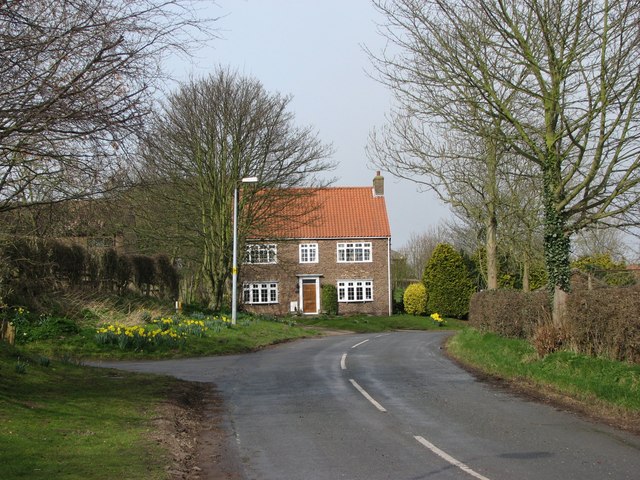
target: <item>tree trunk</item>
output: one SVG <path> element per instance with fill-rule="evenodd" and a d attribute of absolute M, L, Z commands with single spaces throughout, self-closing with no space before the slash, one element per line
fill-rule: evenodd
<path fill-rule="evenodd" d="M 552 318 L 554 326 L 564 326 L 566 319 L 566 309 L 567 293 L 558 286 L 556 286 L 553 296 L 553 303 Z"/>
<path fill-rule="evenodd" d="M 494 214 L 487 225 L 486 242 L 487 268 L 487 287 L 490 291 L 498 288 L 497 255 L 497 222 Z"/>
<path fill-rule="evenodd" d="M 570 239 L 565 233 L 565 226 L 566 222 L 562 214 L 556 207 L 560 202 L 557 194 L 559 182 L 559 173 L 552 168 L 544 172 L 545 185 L 543 190 L 545 211 L 544 240 L 544 248 L 545 260 L 548 276 L 548 289 L 552 298 L 553 312 L 553 323 L 557 326 L 563 325 L 564 313 L 566 293 L 570 291 Z"/>
<path fill-rule="evenodd" d="M 522 284 L 523 292 L 530 292 L 530 265 L 531 261 L 528 253 L 525 253 L 524 258 L 523 264 L 522 279 Z"/>
<path fill-rule="evenodd" d="M 488 197 L 487 204 L 486 240 L 487 268 L 487 289 L 493 290 L 498 288 L 497 244 L 497 232 L 498 224 L 496 211 L 498 200 L 497 169 L 498 156 L 496 140 L 489 136 L 485 140 L 487 152 L 487 181 L 486 188 Z M 495 130 L 500 130 L 498 125 Z"/>

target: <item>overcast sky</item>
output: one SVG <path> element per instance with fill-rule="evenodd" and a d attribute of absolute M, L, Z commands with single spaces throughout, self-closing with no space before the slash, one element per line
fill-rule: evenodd
<path fill-rule="evenodd" d="M 335 153 L 332 158 L 338 165 L 331 175 L 337 177 L 336 186 L 362 186 L 370 184 L 377 169 L 369 163 L 365 153 L 368 134 L 373 127 L 382 125 L 391 104 L 391 95 L 385 88 L 366 75 L 370 63 L 361 45 L 376 51 L 385 43 L 376 31 L 377 13 L 369 0 L 217 0 L 209 9 L 212 17 L 221 17 L 216 24 L 222 37 L 200 52 L 192 65 L 180 65 L 177 76 L 202 76 L 215 69 L 217 65 L 229 66 L 260 81 L 268 91 L 294 96 L 290 105 L 298 126 L 313 126 L 323 142 L 332 144 Z M 392 232 L 392 247 L 396 249 L 403 246 L 412 232 L 421 234 L 447 216 L 447 210 L 431 192 L 419 192 L 416 184 L 395 178 L 385 171 L 385 196 Z"/>

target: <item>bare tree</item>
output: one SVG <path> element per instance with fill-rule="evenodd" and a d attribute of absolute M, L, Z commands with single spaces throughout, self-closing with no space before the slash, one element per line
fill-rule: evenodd
<path fill-rule="evenodd" d="M 32 205 L 85 197 L 112 189 L 121 183 L 129 159 L 127 154 L 137 134 L 144 130 L 144 120 L 150 112 L 154 95 L 163 78 L 163 62 L 171 54 L 186 53 L 192 45 L 210 36 L 208 20 L 200 19 L 190 0 L 18 0 L 0 2 L 0 212 Z"/>
<path fill-rule="evenodd" d="M 593 224 L 612 222 L 619 226 L 636 225 L 640 199 L 640 117 L 637 112 L 640 95 L 640 36 L 637 28 L 640 4 L 632 0 L 595 1 L 555 0 L 540 2 L 525 0 L 426 0 L 379 0 L 376 5 L 389 21 L 383 32 L 400 51 L 379 57 L 381 71 L 394 80 L 397 96 L 430 98 L 444 108 L 436 120 L 446 123 L 458 120 L 471 101 L 480 117 L 499 120 L 502 124 L 500 136 L 515 153 L 538 168 L 544 210 L 544 249 L 550 287 L 557 302 L 569 288 L 569 255 L 571 234 Z M 555 302 L 554 321 L 561 321 L 562 304 Z"/>
<path fill-rule="evenodd" d="M 631 255 L 630 247 L 626 244 L 622 233 L 618 230 L 610 228 L 592 228 L 579 232 L 573 242 L 574 248 L 574 255 L 577 257 L 587 257 L 602 254 L 609 254 L 614 261 L 621 262 L 626 262 Z"/>
<path fill-rule="evenodd" d="M 435 65 L 429 63 L 420 36 L 430 34 L 421 23 L 424 15 L 432 14 L 422 2 L 408 1 L 390 2 L 374 1 L 376 7 L 386 15 L 390 23 L 381 26 L 381 31 L 401 53 L 394 55 L 386 51 L 380 53 L 368 51 L 379 80 L 393 91 L 400 106 L 391 113 L 388 123 L 381 131 L 371 133 L 368 151 L 369 157 L 375 164 L 399 177 L 422 183 L 432 190 L 459 215 L 468 215 L 474 221 L 483 222 L 487 283 L 488 288 L 495 289 L 498 285 L 497 243 L 498 239 L 498 210 L 500 206 L 500 186 L 509 156 L 509 143 L 504 137 L 508 135 L 509 126 L 499 117 L 486 114 L 472 88 L 445 72 L 440 76 Z M 516 105 L 517 89 L 503 89 L 497 91 L 501 104 Z M 509 62 L 486 50 L 487 61 L 497 68 L 509 68 Z M 422 82 L 431 75 L 446 83 L 448 88 L 437 88 Z M 523 78 L 513 78 L 516 86 Z M 443 38 L 447 36 L 447 32 L 440 32 Z M 477 35 L 483 30 L 478 28 Z"/>
<path fill-rule="evenodd" d="M 488 136 L 483 138 L 455 131 L 440 131 L 439 126 L 417 121 L 408 114 L 400 116 L 396 111 L 394 116 L 382 130 L 372 132 L 367 150 L 369 157 L 376 165 L 398 177 L 408 179 L 432 189 L 444 203 L 448 204 L 456 215 L 465 215 L 484 224 L 488 287 L 492 289 L 497 288 L 497 244 L 499 196 L 499 160 L 505 154 L 498 148 L 498 143 Z"/>
<path fill-rule="evenodd" d="M 433 226 L 425 232 L 417 233 L 411 233 L 405 245 L 399 250 L 406 260 L 410 275 L 412 279 L 421 279 L 426 264 L 431 256 L 432 252 L 438 244 L 446 241 L 448 237 L 443 226 Z"/>
<path fill-rule="evenodd" d="M 333 167 L 326 159 L 330 153 L 330 148 L 322 144 L 310 128 L 299 128 L 294 125 L 294 115 L 288 111 L 290 97 L 268 93 L 259 81 L 222 68 L 207 78 L 189 81 L 170 97 L 154 121 L 151 132 L 144 145 L 145 181 L 154 183 L 149 201 L 161 207 L 173 224 L 164 226 L 167 222 L 156 217 L 149 223 L 157 231 L 159 219 L 162 233 L 175 245 L 183 245 L 181 255 L 187 253 L 196 261 L 208 282 L 211 307 L 218 309 L 222 306 L 227 281 L 231 275 L 232 257 L 232 213 L 234 191 L 243 177 L 257 176 L 260 181 L 257 187 L 247 186 L 240 192 L 239 245 L 249 229 L 267 222 L 270 226 L 283 220 L 281 216 L 286 203 L 305 204 L 294 187 L 321 185 L 317 175 Z"/>

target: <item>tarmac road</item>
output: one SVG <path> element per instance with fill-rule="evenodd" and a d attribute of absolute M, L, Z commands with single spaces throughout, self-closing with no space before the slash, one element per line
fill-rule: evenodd
<path fill-rule="evenodd" d="M 215 383 L 226 404 L 226 425 L 231 429 L 239 455 L 243 478 L 260 480 L 397 479 L 565 480 L 640 479 L 640 437 L 588 421 L 573 414 L 525 399 L 480 382 L 442 355 L 441 344 L 448 332 L 395 332 L 382 334 L 346 335 L 303 340 L 244 355 L 150 362 L 104 362 L 100 365 L 129 370 L 170 374 L 188 380 Z"/>

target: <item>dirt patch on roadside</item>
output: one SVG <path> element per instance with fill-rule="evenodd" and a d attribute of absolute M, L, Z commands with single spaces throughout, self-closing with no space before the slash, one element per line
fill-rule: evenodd
<path fill-rule="evenodd" d="M 182 381 L 178 381 L 168 394 L 168 398 L 158 409 L 158 415 L 154 420 L 154 440 L 169 450 L 171 457 L 171 465 L 167 468 L 171 480 L 203 480 L 208 479 L 237 480 L 241 479 L 238 456 L 234 443 L 224 425 L 223 404 L 222 400 L 212 384 Z"/>

